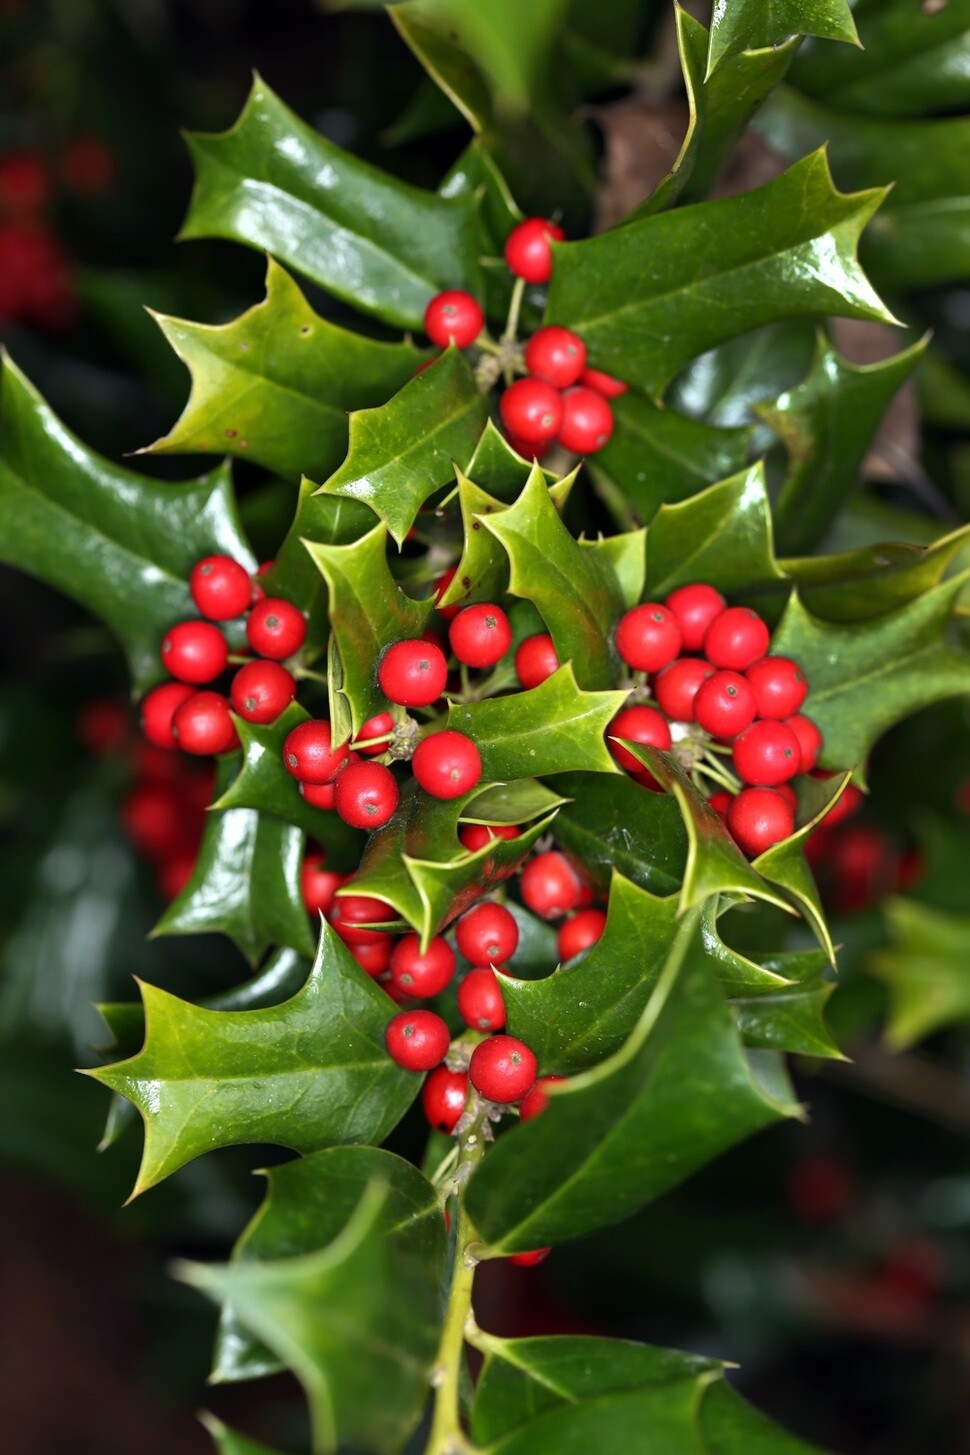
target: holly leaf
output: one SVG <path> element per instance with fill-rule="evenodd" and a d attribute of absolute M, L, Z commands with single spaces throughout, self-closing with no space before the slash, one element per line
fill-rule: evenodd
<path fill-rule="evenodd" d="M 715 9 L 712 16 L 707 70 L 709 76 L 728 59 L 740 53 L 776 44 L 789 36 L 810 35 L 861 45 L 848 0 L 733 0 Z"/>
<path fill-rule="evenodd" d="M 515 451 L 490 418 L 476 445 L 474 453 L 465 472 L 469 480 L 486 483 L 490 496 L 508 505 L 518 497 L 534 470 L 538 469 L 551 490 L 557 483 L 557 477 L 532 461 L 527 461 Z"/>
<path fill-rule="evenodd" d="M 426 499 L 453 479 L 455 463 L 462 467 L 470 460 L 487 418 L 486 403 L 476 384 L 470 365 L 458 351 L 450 347 L 431 367 L 409 381 L 392 399 L 376 408 L 355 411 L 350 420 L 350 445 L 346 461 L 320 489 L 321 494 L 346 497 L 368 505 L 381 519 L 400 547 Z"/>
<path fill-rule="evenodd" d="M 948 623 L 967 578 L 959 575 L 931 589 L 897 609 L 863 623 L 844 625 L 826 622 L 812 615 L 794 592 L 771 643 L 775 654 L 791 656 L 802 665 L 811 690 L 806 709 L 824 733 L 823 764 L 829 768 L 854 770 L 861 780 L 872 744 L 898 720 L 932 703 L 970 690 L 970 658 L 946 642 Z"/>
<path fill-rule="evenodd" d="M 184 411 L 171 431 L 148 448 L 146 453 L 227 453 L 251 459 L 284 476 L 299 479 L 303 473 L 323 479 L 338 466 L 348 447 L 348 412 L 382 404 L 406 384 L 423 358 L 431 356 L 408 343 L 383 343 L 338 327 L 314 311 L 291 276 L 270 257 L 267 263 L 265 299 L 228 323 L 213 327 L 161 314 L 153 314 L 166 340 L 191 372 L 191 393 Z"/>
<path fill-rule="evenodd" d="M 661 506 L 647 530 L 647 590 L 651 599 L 661 599 L 678 586 L 697 581 L 706 581 L 728 594 L 744 593 L 785 579 L 774 553 L 771 512 L 765 483 L 763 462 L 759 461 L 750 468 L 683 501 Z"/>
<path fill-rule="evenodd" d="M 740 1035 L 747 1046 L 820 1058 L 844 1059 L 825 1022 L 824 1011 L 828 1000 L 836 988 L 834 983 L 818 978 L 810 981 L 786 987 L 776 992 L 733 1000 L 730 1008 Z"/>
<path fill-rule="evenodd" d="M 580 689 L 569 661 L 537 687 L 507 696 L 466 704 L 451 704 L 447 725 L 471 736 L 481 755 L 483 781 L 501 781 L 583 771 L 618 773 L 603 736 L 609 723 L 626 699 L 626 692 L 589 692 Z"/>
<path fill-rule="evenodd" d="M 645 390 L 655 399 L 690 360 L 724 341 L 779 318 L 830 314 L 893 321 L 857 264 L 856 249 L 860 233 L 886 194 L 881 188 L 844 196 L 834 188 L 823 151 L 813 153 L 767 184 L 744 194 L 642 218 L 585 241 L 554 245 L 555 267 L 550 285 L 547 319 L 577 329 L 588 346 L 590 362 Z"/>
<path fill-rule="evenodd" d="M 963 526 L 927 546 L 898 542 L 883 543 L 832 556 L 787 559 L 780 563 L 782 569 L 798 586 L 802 601 L 817 615 L 830 620 L 848 623 L 865 621 L 881 615 L 918 597 L 940 582 L 947 570 L 970 547 L 970 526 Z"/>
<path fill-rule="evenodd" d="M 672 385 L 666 401 L 691 416 L 722 427 L 738 427 L 751 424 L 754 420 L 752 405 L 773 392 L 796 385 L 810 366 L 818 329 L 808 318 L 781 320 L 723 344 L 696 359 Z"/>
<path fill-rule="evenodd" d="M 765 879 L 780 888 L 811 926 L 830 964 L 835 964 L 835 950 L 815 880 L 804 852 L 808 840 L 843 793 L 849 780 L 849 774 L 833 780 L 819 780 L 803 777 L 799 780 L 798 797 L 797 828 L 794 834 L 765 851 L 755 859 L 753 866 Z"/>
<path fill-rule="evenodd" d="M 376 517 L 372 510 L 359 502 L 344 498 L 320 495 L 315 482 L 304 478 L 300 484 L 295 516 L 278 551 L 272 568 L 262 580 L 266 592 L 276 592 L 301 607 L 308 616 L 308 629 L 304 653 L 311 658 L 317 656 L 329 637 L 328 596 L 326 581 L 308 555 L 304 542 L 307 538 L 319 544 L 350 545 L 375 529 Z"/>
<path fill-rule="evenodd" d="M 219 1420 L 207 1412 L 202 1412 L 198 1417 L 211 1436 L 220 1455 L 281 1455 L 277 1452 L 262 1444 L 251 1440 L 226 1426 Z"/>
<path fill-rule="evenodd" d="M 507 1133 L 477 1168 L 466 1192 L 468 1212 L 491 1257 L 558 1243 L 624 1219 L 740 1139 L 778 1119 L 795 1113 L 795 1107 L 772 1098 L 754 1078 L 712 974 L 687 952 L 699 931 L 699 910 L 686 914 L 643 1014 L 629 1039 L 614 1056 L 552 1091 L 545 1115 Z"/>
<path fill-rule="evenodd" d="M 327 1452 L 352 1440 L 381 1455 L 399 1450 L 419 1417 L 424 1404 L 441 1321 L 440 1286 L 444 1271 L 445 1227 L 435 1190 L 417 1169 L 393 1154 L 377 1149 L 348 1146 L 271 1170 L 268 1196 L 228 1265 L 179 1264 L 178 1276 L 228 1308 L 230 1322 L 252 1332 L 301 1381 L 310 1406 L 314 1452 Z"/>
<path fill-rule="evenodd" d="M 255 1010 L 213 1012 L 139 981 L 146 1015 L 145 1044 L 135 1057 L 85 1073 L 128 1098 L 138 1108 L 145 1126 L 144 1154 L 132 1196 L 137 1196 L 204 1152 L 229 1145 L 270 1142 L 305 1154 L 333 1144 L 381 1142 L 404 1113 L 419 1088 L 416 1079 L 389 1060 L 382 1035 L 389 1016 L 387 996 L 364 974 L 328 925 L 324 922 L 317 956 L 303 989 L 282 1004 Z"/>
<path fill-rule="evenodd" d="M 869 956 L 866 967 L 888 986 L 890 1004 L 886 1037 L 893 1048 L 902 1049 L 943 1028 L 970 1020 L 970 975 L 966 972 L 970 950 L 970 916 L 951 913 L 910 899 L 893 898 L 883 907 L 889 945 Z"/>
<path fill-rule="evenodd" d="M 190 134 L 187 139 L 197 178 L 180 238 L 222 237 L 267 251 L 355 308 L 404 328 L 420 328 L 428 298 L 447 287 L 480 291 L 480 242 L 474 201 L 466 197 L 446 198 L 399 181 L 345 152 L 306 125 L 257 76 L 240 117 L 228 131 L 218 134 Z"/>
<path fill-rule="evenodd" d="M 156 483 L 115 465 L 87 449 L 57 419 L 12 361 L 4 355 L 0 375 L 0 560 L 38 577 L 100 617 L 123 645 L 137 692 L 143 691 L 164 675 L 159 653 L 161 638 L 176 620 L 197 615 L 187 584 L 191 569 L 201 556 L 217 552 L 229 554 L 249 568 L 256 566 L 239 524 L 228 469 L 221 467 L 191 484 Z"/>
<path fill-rule="evenodd" d="M 556 837 L 561 846 L 581 862 L 592 882 L 603 892 L 608 888 L 614 870 L 654 895 L 669 895 L 680 889 L 687 858 L 687 837 L 683 816 L 674 798 L 642 787 L 626 776 L 579 772 L 556 777 L 556 788 L 567 800 L 557 814 Z"/>

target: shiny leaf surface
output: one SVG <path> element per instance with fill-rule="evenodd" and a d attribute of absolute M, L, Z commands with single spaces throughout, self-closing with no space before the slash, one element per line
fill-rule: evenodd
<path fill-rule="evenodd" d="M 708 582 L 729 595 L 784 578 L 774 555 L 771 513 L 765 484 L 763 464 L 758 464 L 684 501 L 660 507 L 647 531 L 647 589 L 650 599 L 661 599 L 679 585 L 699 581 Z"/>
<path fill-rule="evenodd" d="M 553 780 L 557 789 L 567 800 L 557 815 L 556 837 L 561 846 L 576 857 L 601 891 L 608 889 L 614 867 L 623 876 L 656 896 L 667 896 L 680 889 L 687 858 L 687 836 L 681 811 L 673 797 L 643 788 L 627 776 L 582 772 L 560 775 Z"/>
<path fill-rule="evenodd" d="M 715 6 L 712 18 L 708 64 L 708 71 L 713 72 L 729 58 L 741 52 L 775 44 L 791 35 L 811 35 L 860 45 L 859 38 L 848 0 L 729 0 L 724 5 Z"/>

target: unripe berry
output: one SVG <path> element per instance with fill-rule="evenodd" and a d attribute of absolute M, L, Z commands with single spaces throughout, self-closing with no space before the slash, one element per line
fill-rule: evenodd
<path fill-rule="evenodd" d="M 713 675 L 714 668 L 700 658 L 681 658 L 672 662 L 660 672 L 654 685 L 654 692 L 658 705 L 667 717 L 674 721 L 688 722 L 693 721 L 697 694 L 703 683 Z"/>
<path fill-rule="evenodd" d="M 177 710 L 172 721 L 173 734 L 182 750 L 197 755 L 208 756 L 233 750 L 239 746 L 239 739 L 230 713 L 228 700 L 221 694 L 211 691 L 193 693 Z"/>
<path fill-rule="evenodd" d="M 388 939 L 388 931 L 363 927 L 392 921 L 397 918 L 396 912 L 391 905 L 373 896 L 350 893 L 335 896 L 328 918 L 330 923 L 340 938 L 350 946 L 382 943 Z"/>
<path fill-rule="evenodd" d="M 375 742 L 366 747 L 361 745 L 372 739 L 381 738 L 393 732 L 395 725 L 394 719 L 389 712 L 378 714 L 364 722 L 356 736 L 353 746 L 358 751 L 368 757 L 380 756 L 388 750 L 389 742 Z"/>
<path fill-rule="evenodd" d="M 661 713 L 655 709 L 643 704 L 622 708 L 607 728 L 607 744 L 610 752 L 620 767 L 638 777 L 643 774 L 649 781 L 645 786 L 656 786 L 655 781 L 639 760 L 625 747 L 614 739 L 624 739 L 639 744 L 669 751 L 672 745 L 669 725 Z"/>
<path fill-rule="evenodd" d="M 805 677 L 797 663 L 787 657 L 767 656 L 760 659 L 747 668 L 745 675 L 754 692 L 758 717 L 785 720 L 798 713 L 808 692 Z"/>
<path fill-rule="evenodd" d="M 523 901 L 530 910 L 544 919 L 559 919 L 578 906 L 580 895 L 580 879 L 563 853 L 554 850 L 536 855 L 523 867 L 520 878 L 520 890 Z"/>
<path fill-rule="evenodd" d="M 252 600 L 252 582 L 246 569 L 228 555 L 212 555 L 199 560 L 192 570 L 189 580 L 190 592 L 197 608 L 206 617 L 214 621 L 225 621 L 239 616 L 248 609 Z"/>
<path fill-rule="evenodd" d="M 509 1256 L 507 1261 L 517 1267 L 530 1268 L 536 1266 L 543 1262 L 552 1251 L 552 1247 L 548 1246 L 515 1254 Z"/>
<path fill-rule="evenodd" d="M 244 664 L 235 675 L 230 688 L 230 696 L 234 710 L 247 721 L 258 724 L 268 724 L 274 722 L 296 697 L 296 683 L 291 673 L 279 663 L 267 659 Z"/>
<path fill-rule="evenodd" d="M 517 380 L 503 392 L 499 402 L 499 409 L 503 424 L 508 432 L 524 443 L 539 446 L 547 444 L 557 436 L 563 419 L 563 397 L 553 386 L 544 380 L 528 376 Z"/>
<path fill-rule="evenodd" d="M 310 854 L 305 857 L 301 870 L 301 892 L 305 909 L 312 915 L 322 914 L 327 915 L 331 909 L 336 891 L 346 880 L 346 876 L 327 869 L 323 854 Z"/>
<path fill-rule="evenodd" d="M 335 792 L 334 805 L 339 816 L 351 826 L 369 831 L 383 827 L 393 816 L 399 801 L 400 793 L 396 779 L 388 767 L 377 763 L 359 761 L 350 763 L 339 772 L 334 785 Z"/>
<path fill-rule="evenodd" d="M 518 1101 L 528 1093 L 535 1083 L 538 1069 L 535 1055 L 525 1043 L 511 1036 L 500 1034 L 492 1037 L 476 1046 L 469 1063 L 469 1079 L 481 1096 L 491 1102 L 506 1104 Z"/>
<path fill-rule="evenodd" d="M 518 927 L 512 914 L 503 906 L 493 902 L 486 902 L 472 908 L 457 921 L 456 942 L 459 952 L 474 966 L 485 966 L 503 964 L 513 956 L 519 941 Z"/>
<path fill-rule="evenodd" d="M 659 603 L 649 602 L 627 611 L 620 619 L 615 632 L 616 647 L 623 661 L 634 670 L 651 673 L 659 671 L 673 661 L 681 650 L 682 634 L 676 618 L 672 612 Z"/>
<path fill-rule="evenodd" d="M 451 623 L 449 631 L 450 646 L 458 661 L 474 668 L 481 669 L 493 666 L 506 654 L 512 644 L 512 630 L 507 616 L 500 606 L 492 604 L 476 604 L 461 610 Z"/>
<path fill-rule="evenodd" d="M 560 1075 L 546 1075 L 539 1078 L 533 1087 L 521 1101 L 519 1109 L 521 1122 L 526 1122 L 540 1115 L 548 1108 L 549 1100 L 546 1090 L 550 1085 L 563 1082 L 567 1079 Z"/>
<path fill-rule="evenodd" d="M 445 800 L 459 797 L 473 789 L 481 779 L 482 765 L 479 751 L 472 740 L 458 731 L 447 729 L 435 733 L 418 744 L 411 761 L 413 775 L 422 789 L 436 798 Z"/>
<path fill-rule="evenodd" d="M 346 743 L 333 749 L 330 722 L 323 720 L 309 720 L 299 724 L 289 733 L 283 744 L 283 762 L 289 773 L 300 782 L 311 784 L 327 784 L 332 782 L 346 763 L 350 751 Z"/>
<path fill-rule="evenodd" d="M 718 667 L 741 672 L 766 653 L 771 639 L 767 626 L 753 610 L 743 607 L 730 607 L 720 613 L 709 626 L 703 641 L 703 651 L 708 660 Z"/>
<path fill-rule="evenodd" d="M 299 650 L 306 638 L 307 625 L 305 616 L 294 604 L 282 598 L 264 597 L 253 606 L 246 623 L 247 640 L 254 651 L 261 656 L 276 660 L 285 659 Z"/>
<path fill-rule="evenodd" d="M 223 672 L 228 662 L 228 645 L 221 631 L 212 623 L 200 621 L 187 621 L 172 627 L 163 639 L 161 646 L 161 659 L 167 670 L 181 681 L 199 685 L 209 683 Z"/>
<path fill-rule="evenodd" d="M 552 274 L 553 260 L 550 242 L 565 240 L 565 235 L 561 228 L 546 219 L 530 218 L 515 226 L 507 237 L 504 249 L 505 260 L 511 272 L 529 283 L 536 284 L 548 282 Z"/>
<path fill-rule="evenodd" d="M 557 938 L 557 951 L 560 961 L 564 962 L 582 954 L 596 944 L 602 936 L 607 922 L 607 916 L 602 910 L 595 908 L 580 909 L 560 927 Z"/>
<path fill-rule="evenodd" d="M 452 342 L 459 349 L 466 348 L 476 341 L 484 326 L 485 320 L 482 308 L 473 296 L 462 290 L 448 290 L 437 294 L 429 301 L 424 314 L 424 329 L 433 344 L 444 349 Z"/>
<path fill-rule="evenodd" d="M 408 707 L 428 706 L 437 700 L 445 688 L 447 677 L 447 660 L 439 647 L 422 639 L 409 639 L 392 644 L 382 655 L 378 668 L 378 682 L 382 692 L 392 702 Z"/>
<path fill-rule="evenodd" d="M 755 787 L 742 789 L 732 800 L 727 812 L 727 826 L 732 836 L 746 855 L 756 857 L 775 844 L 790 836 L 794 830 L 794 814 L 790 806 L 780 794 L 771 788 Z"/>
<path fill-rule="evenodd" d="M 720 739 L 732 739 L 742 732 L 754 722 L 757 710 L 754 690 L 745 677 L 736 672 L 721 670 L 712 675 L 700 688 L 694 701 L 694 716 L 697 723 L 707 732 Z"/>
<path fill-rule="evenodd" d="M 579 382 L 584 386 L 595 390 L 608 399 L 619 397 L 628 391 L 628 385 L 605 372 L 594 368 L 587 367 L 583 370 Z"/>
<path fill-rule="evenodd" d="M 191 685 L 180 682 L 167 682 L 151 690 L 141 702 L 141 726 L 145 737 L 151 744 L 164 749 L 174 749 L 178 746 L 171 728 L 175 711 L 195 692 Z"/>
<path fill-rule="evenodd" d="M 823 737 L 821 732 L 813 721 L 803 714 L 796 714 L 786 719 L 786 725 L 794 734 L 799 743 L 800 755 L 800 772 L 809 772 L 816 766 L 823 744 Z"/>
<path fill-rule="evenodd" d="M 466 1025 L 475 1030 L 484 1031 L 499 1031 L 506 1025 L 506 1011 L 499 981 L 491 967 L 476 967 L 469 971 L 459 986 L 456 998 L 459 1011 Z"/>
<path fill-rule="evenodd" d="M 464 1072 L 451 1070 L 445 1066 L 438 1066 L 429 1073 L 422 1089 L 422 1105 L 425 1116 L 430 1126 L 446 1134 L 450 1134 L 463 1114 L 468 1092 L 468 1077 Z"/>
<path fill-rule="evenodd" d="M 459 841 L 468 852 L 475 852 L 498 840 L 511 840 L 519 836 L 521 829 L 518 825 L 487 825 L 470 823 L 461 825 L 458 832 Z"/>
<path fill-rule="evenodd" d="M 605 447 L 611 437 L 614 426 L 613 412 L 608 401 L 597 391 L 580 385 L 569 389 L 562 395 L 562 419 L 556 434 L 557 441 L 565 450 L 587 456 Z"/>
<path fill-rule="evenodd" d="M 786 782 L 800 771 L 801 751 L 795 734 L 783 723 L 769 720 L 755 722 L 735 740 L 732 752 L 736 771 L 745 783 L 763 787 L 775 787 Z"/>
<path fill-rule="evenodd" d="M 530 374 L 543 379 L 560 390 L 576 384 L 584 370 L 586 358 L 586 348 L 581 338 L 570 330 L 556 325 L 541 327 L 529 340 L 524 351 L 525 364 Z"/>
<path fill-rule="evenodd" d="M 448 1050 L 450 1035 L 446 1024 L 441 1017 L 430 1011 L 420 1009 L 401 1012 L 389 1022 L 385 1032 L 385 1042 L 390 1057 L 402 1068 L 418 1072 L 428 1071 L 440 1064 Z"/>
<path fill-rule="evenodd" d="M 547 634 L 537 634 L 524 639 L 516 651 L 514 661 L 515 671 L 522 688 L 527 690 L 538 686 L 555 672 L 560 665 L 552 637 Z"/>
<path fill-rule="evenodd" d="M 454 952 L 446 940 L 440 937 L 431 940 L 426 951 L 421 952 L 419 936 L 412 933 L 404 936 L 397 941 L 390 959 L 391 977 L 400 990 L 416 998 L 429 998 L 439 994 L 450 984 L 455 972 L 456 960 Z"/>
<path fill-rule="evenodd" d="M 673 612 L 681 629 L 684 650 L 691 652 L 701 652 L 707 631 L 712 623 L 727 607 L 726 600 L 714 587 L 706 583 L 691 583 L 671 591 L 664 603 Z"/>

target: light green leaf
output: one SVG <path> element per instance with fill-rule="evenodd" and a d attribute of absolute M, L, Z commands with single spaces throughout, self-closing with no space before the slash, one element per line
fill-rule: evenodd
<path fill-rule="evenodd" d="M 328 595 L 325 580 L 308 555 L 304 541 L 309 540 L 319 544 L 350 545 L 375 529 L 376 518 L 372 510 L 359 502 L 343 498 L 319 495 L 316 483 L 304 478 L 300 484 L 295 516 L 276 555 L 273 569 L 261 581 L 267 592 L 276 592 L 301 607 L 308 615 L 308 629 L 304 653 L 310 657 L 318 656 L 329 636 Z"/>
<path fill-rule="evenodd" d="M 777 44 L 788 36 L 809 35 L 861 45 L 848 0 L 726 0 L 723 4 L 715 6 L 712 18 L 707 74 L 712 73 L 730 57 L 742 52 Z"/>
<path fill-rule="evenodd" d="M 886 1037 L 894 1048 L 903 1048 L 918 1042 L 939 1029 L 970 1020 L 970 916 L 946 912 L 911 899 L 897 898 L 888 902 L 883 911 L 889 933 L 889 945 L 870 956 L 866 966 L 887 985 L 891 1002 Z"/>
<path fill-rule="evenodd" d="M 749 592 L 754 588 L 784 579 L 774 554 L 771 513 L 765 484 L 763 463 L 759 461 L 754 466 L 679 503 L 662 505 L 647 530 L 647 590 L 651 599 L 661 599 L 678 586 L 697 581 L 707 582 L 728 594 Z"/>
<path fill-rule="evenodd" d="M 952 565 L 961 558 L 970 546 L 970 526 L 965 526 L 940 538 L 928 547 L 893 541 L 832 556 L 796 558 L 781 561 L 781 568 L 798 586 L 802 600 L 815 614 L 829 620 L 844 622 L 865 621 L 905 604 L 939 583 Z"/>
<path fill-rule="evenodd" d="M 281 1455 L 277 1452 L 262 1444 L 251 1440 L 228 1427 L 209 1413 L 203 1412 L 199 1418 L 211 1436 L 220 1455 Z"/>

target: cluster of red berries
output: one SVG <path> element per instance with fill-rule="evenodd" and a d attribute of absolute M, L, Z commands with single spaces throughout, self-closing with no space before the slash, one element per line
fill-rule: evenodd
<path fill-rule="evenodd" d="M 624 383 L 601 371 L 587 366 L 587 348 L 579 335 L 564 327 L 549 324 L 533 334 L 522 349 L 507 332 L 499 343 L 488 336 L 483 308 L 471 294 L 461 290 L 448 290 L 432 297 L 424 315 L 424 329 L 433 343 L 443 348 L 453 343 L 460 350 L 474 346 L 492 356 L 493 369 L 481 375 L 489 383 L 504 371 L 507 385 L 499 400 L 499 413 L 511 444 L 524 456 L 540 458 L 554 442 L 574 454 L 587 455 L 602 449 L 610 440 L 614 422 L 610 400 L 627 391 Z M 505 242 L 504 255 L 511 273 L 523 284 L 546 284 L 553 274 L 552 242 L 564 241 L 565 234 L 553 221 L 532 217 L 515 226 Z M 513 304 L 512 327 L 518 314 L 517 304 Z M 525 376 L 512 381 L 513 372 Z"/>
<path fill-rule="evenodd" d="M 230 751 L 238 746 L 238 737 L 230 709 L 251 723 L 273 723 L 296 696 L 296 679 L 283 662 L 299 651 L 306 637 L 306 616 L 285 598 L 267 597 L 242 565 L 225 554 L 205 557 L 194 565 L 189 582 L 192 599 L 204 619 L 179 622 L 166 633 L 161 645 L 161 660 L 173 679 L 149 691 L 141 708 L 142 729 L 148 741 L 163 749 L 181 748 L 190 754 L 206 756 Z M 231 664 L 229 642 L 218 624 L 245 617 L 245 638 L 256 659 L 242 663 L 232 678 L 228 696 L 210 687 Z M 271 563 L 265 563 L 256 576 L 266 571 Z"/>

